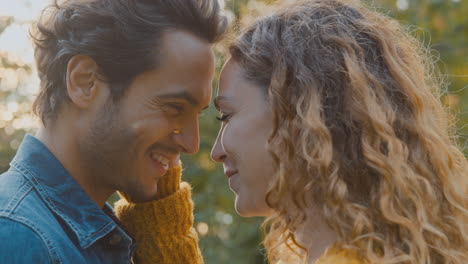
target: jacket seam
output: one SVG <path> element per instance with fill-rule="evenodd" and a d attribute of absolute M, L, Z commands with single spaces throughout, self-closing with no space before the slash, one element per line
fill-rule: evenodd
<path fill-rule="evenodd" d="M 32 184 L 27 181 L 26 181 L 11 197 L 7 202 L 3 208 L 1 210 L 2 215 L 8 216 L 11 215 L 25 197 L 30 193 L 33 188 Z"/>

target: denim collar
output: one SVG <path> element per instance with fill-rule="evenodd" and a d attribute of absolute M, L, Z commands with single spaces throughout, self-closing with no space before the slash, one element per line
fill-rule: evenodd
<path fill-rule="evenodd" d="M 82 248 L 87 248 L 117 227 L 117 223 L 107 213 L 113 214 L 110 205 L 106 203 L 103 211 L 85 192 L 82 188 L 41 141 L 30 135 L 26 135 L 18 150 L 16 155 L 10 165 L 21 172 L 35 187 L 40 195 L 51 210 L 66 223 L 75 234 Z"/>

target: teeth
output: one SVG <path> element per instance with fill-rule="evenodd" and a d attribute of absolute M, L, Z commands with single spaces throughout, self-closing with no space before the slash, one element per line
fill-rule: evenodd
<path fill-rule="evenodd" d="M 153 153 L 152 158 L 158 161 L 163 164 L 163 165 L 167 170 L 169 166 L 169 160 L 166 158 L 162 156 L 155 154 L 154 155 Z"/>

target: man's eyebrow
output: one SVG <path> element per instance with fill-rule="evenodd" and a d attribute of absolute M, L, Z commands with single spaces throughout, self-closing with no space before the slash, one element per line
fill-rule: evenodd
<path fill-rule="evenodd" d="M 158 95 L 157 97 L 161 99 L 180 99 L 184 100 L 188 102 L 193 106 L 197 106 L 199 105 L 199 101 L 190 93 L 187 91 L 182 91 L 178 92 L 175 92 Z"/>

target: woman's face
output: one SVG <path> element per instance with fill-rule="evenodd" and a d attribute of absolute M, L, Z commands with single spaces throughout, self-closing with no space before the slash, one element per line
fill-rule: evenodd
<path fill-rule="evenodd" d="M 221 74 L 219 88 L 215 104 L 220 113 L 222 124 L 211 154 L 213 160 L 223 163 L 225 175 L 228 177 L 230 189 L 236 194 L 235 208 L 239 215 L 247 217 L 254 216 L 268 216 L 273 212 L 266 204 L 265 197 L 274 172 L 273 167 L 273 160 L 266 147 L 267 140 L 272 131 L 273 123 L 273 115 L 266 100 L 266 96 L 261 87 L 252 83 L 245 78 L 241 66 L 231 58 L 226 64 Z"/>

